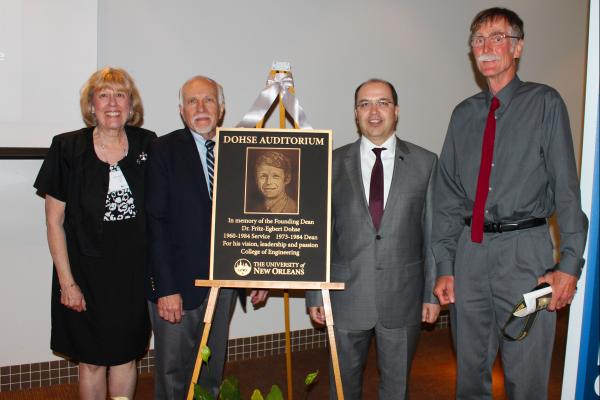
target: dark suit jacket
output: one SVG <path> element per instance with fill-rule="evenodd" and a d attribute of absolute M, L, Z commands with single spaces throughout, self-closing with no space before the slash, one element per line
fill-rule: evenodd
<path fill-rule="evenodd" d="M 147 171 L 146 202 L 149 262 L 149 298 L 155 301 L 159 297 L 178 293 L 182 296 L 184 309 L 192 309 L 201 305 L 209 289 L 194 286 L 195 279 L 208 279 L 211 220 L 211 203 L 200 157 L 191 132 L 186 128 L 169 133 L 155 140 L 150 148 Z"/>
<path fill-rule="evenodd" d="M 421 324 L 422 302 L 437 303 L 432 291 L 435 278 L 435 264 L 431 249 L 431 214 L 433 181 L 437 163 L 436 155 L 420 147 L 397 138 L 392 181 L 379 231 L 375 230 L 369 211 L 362 180 L 360 158 L 360 140 L 335 150 L 333 154 L 332 185 L 332 237 L 331 282 L 345 282 L 345 290 L 330 291 L 334 321 L 339 328 L 363 330 L 370 329 L 379 321 L 386 328 L 396 328 Z M 318 306 L 323 303 L 319 291 L 307 291 L 307 306 Z"/>
<path fill-rule="evenodd" d="M 76 131 L 64 133 L 54 137 L 34 186 L 42 194 L 47 194 L 66 203 L 64 226 L 69 244 L 77 245 L 81 253 L 88 256 L 97 257 L 102 255 L 100 247 L 103 231 L 103 218 L 105 211 L 105 204 L 109 183 L 109 167 L 97 158 L 93 143 L 93 127 L 87 127 Z M 128 143 L 128 153 L 119 163 L 120 168 L 126 179 L 135 200 L 139 218 L 135 218 L 134 223 L 139 224 L 140 232 L 144 232 L 144 178 L 148 147 L 156 137 L 154 132 L 131 126 L 125 126 Z"/>

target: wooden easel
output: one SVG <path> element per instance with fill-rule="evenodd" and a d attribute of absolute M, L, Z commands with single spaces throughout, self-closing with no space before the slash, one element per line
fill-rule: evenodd
<path fill-rule="evenodd" d="M 195 280 L 195 286 L 210 287 L 210 289 L 204 321 L 204 328 L 188 394 L 187 400 L 193 400 L 194 387 L 200 375 L 202 364 L 201 350 L 207 343 L 220 287 L 233 288 L 276 289 L 301 289 L 322 290 L 324 308 L 334 375 L 337 395 L 340 400 L 344 399 L 343 395 L 338 355 L 333 326 L 334 326 L 329 290 L 344 290 L 344 283 L 308 282 L 252 281 L 218 280 Z M 291 359 L 288 368 L 288 381 L 291 374 Z M 288 399 L 292 399 L 288 386 Z M 289 345 L 286 339 L 286 352 Z M 285 329 L 289 329 L 287 325 Z"/>
<path fill-rule="evenodd" d="M 318 282 L 256 281 L 217 280 L 195 280 L 195 286 L 210 287 L 210 291 L 204 319 L 204 328 L 188 393 L 187 400 L 193 400 L 194 388 L 199 378 L 202 365 L 201 350 L 207 343 L 220 288 L 280 289 L 284 290 L 285 351 L 286 356 L 287 388 L 288 400 L 293 400 L 292 371 L 290 325 L 289 296 L 289 289 L 316 290 L 321 290 L 330 347 L 337 396 L 339 400 L 344 400 L 338 356 L 333 326 L 334 326 L 329 290 L 344 290 L 344 283 Z M 286 125 L 286 110 L 280 93 L 278 100 L 280 128 L 284 129 Z M 268 77 L 272 79 L 279 73 L 288 73 L 288 71 L 280 71 L 272 68 Z M 265 121 L 265 116 L 254 127 L 263 128 Z M 298 121 L 293 120 L 294 129 L 299 129 Z M 288 90 L 293 94 L 295 89 L 292 85 Z"/>

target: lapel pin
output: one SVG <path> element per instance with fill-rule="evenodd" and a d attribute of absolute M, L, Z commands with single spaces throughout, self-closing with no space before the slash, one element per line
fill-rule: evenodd
<path fill-rule="evenodd" d="M 140 165 L 147 160 L 148 156 L 147 153 L 143 152 L 141 153 L 140 153 L 136 161 L 137 164 Z"/>

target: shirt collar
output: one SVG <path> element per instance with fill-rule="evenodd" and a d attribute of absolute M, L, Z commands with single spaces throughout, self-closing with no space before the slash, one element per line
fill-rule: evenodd
<path fill-rule="evenodd" d="M 206 139 L 201 135 L 188 128 L 193 138 L 197 144 L 197 145 L 204 146 L 205 146 Z"/>
<path fill-rule="evenodd" d="M 393 157 L 395 153 L 396 145 L 396 135 L 392 135 L 380 146 L 378 146 L 373 143 L 367 138 L 365 136 L 361 136 L 361 150 L 363 153 L 370 153 L 374 155 L 371 150 L 378 147 L 382 147 L 386 148 L 385 153 L 382 153 L 382 157 L 389 157 L 389 156 Z"/>
<path fill-rule="evenodd" d="M 497 115 L 501 115 L 509 105 L 517 90 L 520 86 L 522 82 L 516 74 L 515 77 L 503 88 L 497 93 L 495 97 L 497 97 L 500 102 L 500 106 L 496 113 Z M 491 103 L 492 98 L 494 97 L 490 91 L 486 91 L 486 97 L 488 108 Z"/>

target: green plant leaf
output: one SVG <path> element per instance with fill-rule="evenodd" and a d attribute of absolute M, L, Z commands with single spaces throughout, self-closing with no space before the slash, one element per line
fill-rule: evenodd
<path fill-rule="evenodd" d="M 194 399 L 197 400 L 215 400 L 213 395 L 210 392 L 203 388 L 198 384 L 196 384 L 194 388 Z"/>
<path fill-rule="evenodd" d="M 241 396 L 239 388 L 239 382 L 236 378 L 232 377 L 227 377 L 229 378 L 224 379 L 220 387 L 220 391 L 219 400 L 241 400 Z"/>
<path fill-rule="evenodd" d="M 267 395 L 265 399 L 266 400 L 284 400 L 284 398 L 282 393 L 280 389 L 277 385 L 273 385 L 270 391 Z"/>
<path fill-rule="evenodd" d="M 203 362 L 207 364 L 211 356 L 211 351 L 209 347 L 205 345 L 201 349 L 201 355 Z"/>
<path fill-rule="evenodd" d="M 260 391 L 261 390 L 255 389 L 252 394 L 250 400 L 264 400 L 264 399 Z"/>
<path fill-rule="evenodd" d="M 317 371 L 307 374 L 307 375 L 304 382 L 306 386 L 309 386 L 314 383 L 314 382 L 318 376 L 319 372 L 319 370 L 315 370 Z"/>

